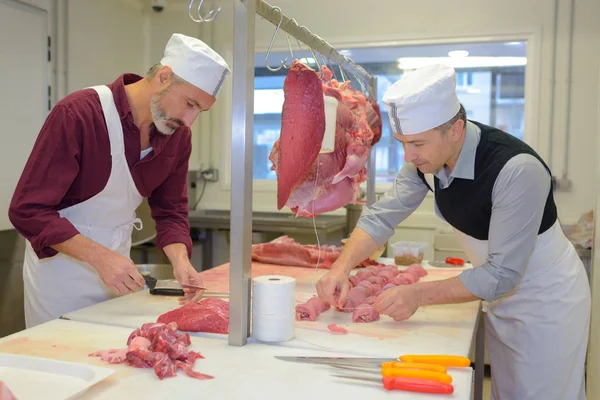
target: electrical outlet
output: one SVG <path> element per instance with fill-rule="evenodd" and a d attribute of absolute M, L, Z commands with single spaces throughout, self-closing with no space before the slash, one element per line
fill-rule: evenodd
<path fill-rule="evenodd" d="M 218 180 L 218 169 L 213 168 L 209 168 L 209 169 L 201 171 L 202 178 L 207 181 L 210 182 L 217 182 Z"/>
<path fill-rule="evenodd" d="M 553 177 L 552 180 L 553 186 L 555 191 L 563 192 L 567 192 L 571 190 L 572 185 L 572 181 L 570 179 L 566 178 L 559 178 Z"/>

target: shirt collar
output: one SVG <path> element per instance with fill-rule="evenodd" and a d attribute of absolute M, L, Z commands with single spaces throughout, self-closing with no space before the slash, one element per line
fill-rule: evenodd
<path fill-rule="evenodd" d="M 141 76 L 134 74 L 127 73 L 120 76 L 110 85 L 113 92 L 116 107 L 118 111 L 119 115 L 122 120 L 127 118 L 131 118 L 131 123 L 133 123 L 133 117 L 131 107 L 129 103 L 125 89 L 125 85 L 131 84 L 143 79 Z"/>
<path fill-rule="evenodd" d="M 448 180 L 450 178 L 457 178 L 473 180 L 474 175 L 476 151 L 479 143 L 481 131 L 478 126 L 467 120 L 466 127 L 465 138 L 456 164 L 449 176 L 447 176 L 444 168 L 443 167 L 436 171 L 435 176 L 444 181 Z"/>

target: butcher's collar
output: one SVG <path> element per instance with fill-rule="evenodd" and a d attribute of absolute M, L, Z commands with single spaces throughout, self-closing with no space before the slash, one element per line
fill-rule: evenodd
<path fill-rule="evenodd" d="M 462 148 L 455 166 L 448 177 L 444 167 L 435 172 L 435 176 L 443 182 L 449 184 L 453 178 L 457 178 L 473 180 L 474 175 L 476 151 L 479 143 L 481 132 L 480 128 L 478 126 L 467 120 L 465 136 Z"/>

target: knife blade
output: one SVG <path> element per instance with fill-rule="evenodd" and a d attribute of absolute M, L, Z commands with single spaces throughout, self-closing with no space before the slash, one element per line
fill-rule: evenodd
<path fill-rule="evenodd" d="M 352 364 L 356 363 L 369 364 L 374 364 L 379 365 L 383 362 L 395 361 L 399 361 L 399 359 L 391 358 L 377 358 L 355 357 L 317 357 L 295 356 L 274 356 L 275 358 L 286 361 L 297 362 L 320 364 Z"/>

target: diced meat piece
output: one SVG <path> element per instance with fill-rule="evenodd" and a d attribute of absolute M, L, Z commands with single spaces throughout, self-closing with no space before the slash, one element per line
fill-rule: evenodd
<path fill-rule="evenodd" d="M 128 349 L 112 349 L 90 353 L 89 356 L 100 357 L 104 361 L 113 364 L 118 364 L 123 362 L 126 360 Z"/>
<path fill-rule="evenodd" d="M 359 281 L 363 281 L 368 279 L 373 276 L 375 276 L 375 273 L 367 269 L 363 270 L 361 270 L 357 272 L 355 276 Z"/>
<path fill-rule="evenodd" d="M 314 296 L 305 303 L 296 305 L 296 319 L 298 320 L 315 321 L 318 316 L 323 312 L 328 310 L 332 306 L 322 301 L 318 296 Z"/>
<path fill-rule="evenodd" d="M 378 266 L 374 265 L 368 265 L 370 266 L 366 266 L 365 269 L 370 271 L 375 275 L 377 274 L 381 267 L 381 265 Z"/>
<path fill-rule="evenodd" d="M 190 303 L 176 309 L 163 314 L 158 317 L 157 322 L 164 323 L 175 322 L 180 330 L 191 332 L 204 332 L 224 334 L 228 334 L 229 318 L 229 303 L 223 299 L 215 298 L 207 298 L 197 303 Z"/>
<path fill-rule="evenodd" d="M 201 374 L 192 370 L 195 360 L 203 358 L 200 353 L 188 350 L 191 341 L 188 333 L 178 333 L 176 322 L 167 323 L 148 323 L 133 331 L 127 339 L 128 348 L 116 350 L 109 350 L 92 353 L 89 356 L 99 356 L 104 361 L 115 364 L 125 362 L 130 366 L 138 368 L 153 368 L 156 376 L 161 380 L 167 377 L 173 377 L 177 375 L 177 370 L 181 367 L 188 376 L 198 379 L 211 379 L 209 375 Z"/>
<path fill-rule="evenodd" d="M 417 273 L 403 272 L 397 277 L 402 279 L 408 283 L 406 284 L 411 284 L 416 283 L 419 279 L 419 277 L 415 274 Z"/>
<path fill-rule="evenodd" d="M 428 272 L 419 264 L 411 264 L 405 271 L 405 272 L 416 273 L 416 277 L 420 278 L 428 275 Z"/>
<path fill-rule="evenodd" d="M 0 379 L 0 400 L 17 400 L 17 399 L 13 394 L 6 384 L 2 381 Z"/>
<path fill-rule="evenodd" d="M 374 284 L 383 286 L 384 285 L 388 282 L 386 278 L 381 276 L 373 276 L 368 279 L 368 281 Z"/>
<path fill-rule="evenodd" d="M 356 308 L 353 313 L 353 318 L 352 316 L 354 322 L 371 322 L 376 321 L 380 319 L 380 315 L 374 309 L 371 305 L 363 303 Z"/>
<path fill-rule="evenodd" d="M 384 286 L 383 287 L 382 289 L 383 291 L 394 288 L 398 285 L 394 285 L 393 283 L 389 283 Z"/>
<path fill-rule="evenodd" d="M 360 281 L 355 275 L 350 275 L 348 278 L 352 286 L 353 287 L 359 286 L 358 285 Z"/>
<path fill-rule="evenodd" d="M 376 296 L 371 296 L 367 298 L 366 298 L 364 302 L 364 304 L 373 305 L 375 302 L 377 298 Z"/>
<path fill-rule="evenodd" d="M 387 282 L 389 282 L 398 275 L 398 271 L 386 270 L 381 270 L 377 275 L 377 276 L 385 278 Z"/>
<path fill-rule="evenodd" d="M 332 333 L 339 334 L 347 334 L 348 332 L 346 329 L 335 324 L 330 324 L 329 323 L 328 328 Z"/>
<path fill-rule="evenodd" d="M 393 278 L 390 282 L 391 283 L 397 286 L 402 285 L 407 285 L 411 283 L 411 282 L 403 277 L 401 273 L 400 275 Z"/>
<path fill-rule="evenodd" d="M 358 286 L 360 287 L 364 287 L 369 290 L 368 296 L 373 295 L 377 290 L 377 286 L 374 284 L 368 281 L 361 281 Z"/>
<path fill-rule="evenodd" d="M 346 312 L 350 312 L 354 310 L 357 306 L 363 303 L 365 299 L 371 295 L 370 290 L 364 287 L 359 286 L 352 289 L 348 292 L 348 296 L 344 305 L 342 311 Z"/>

